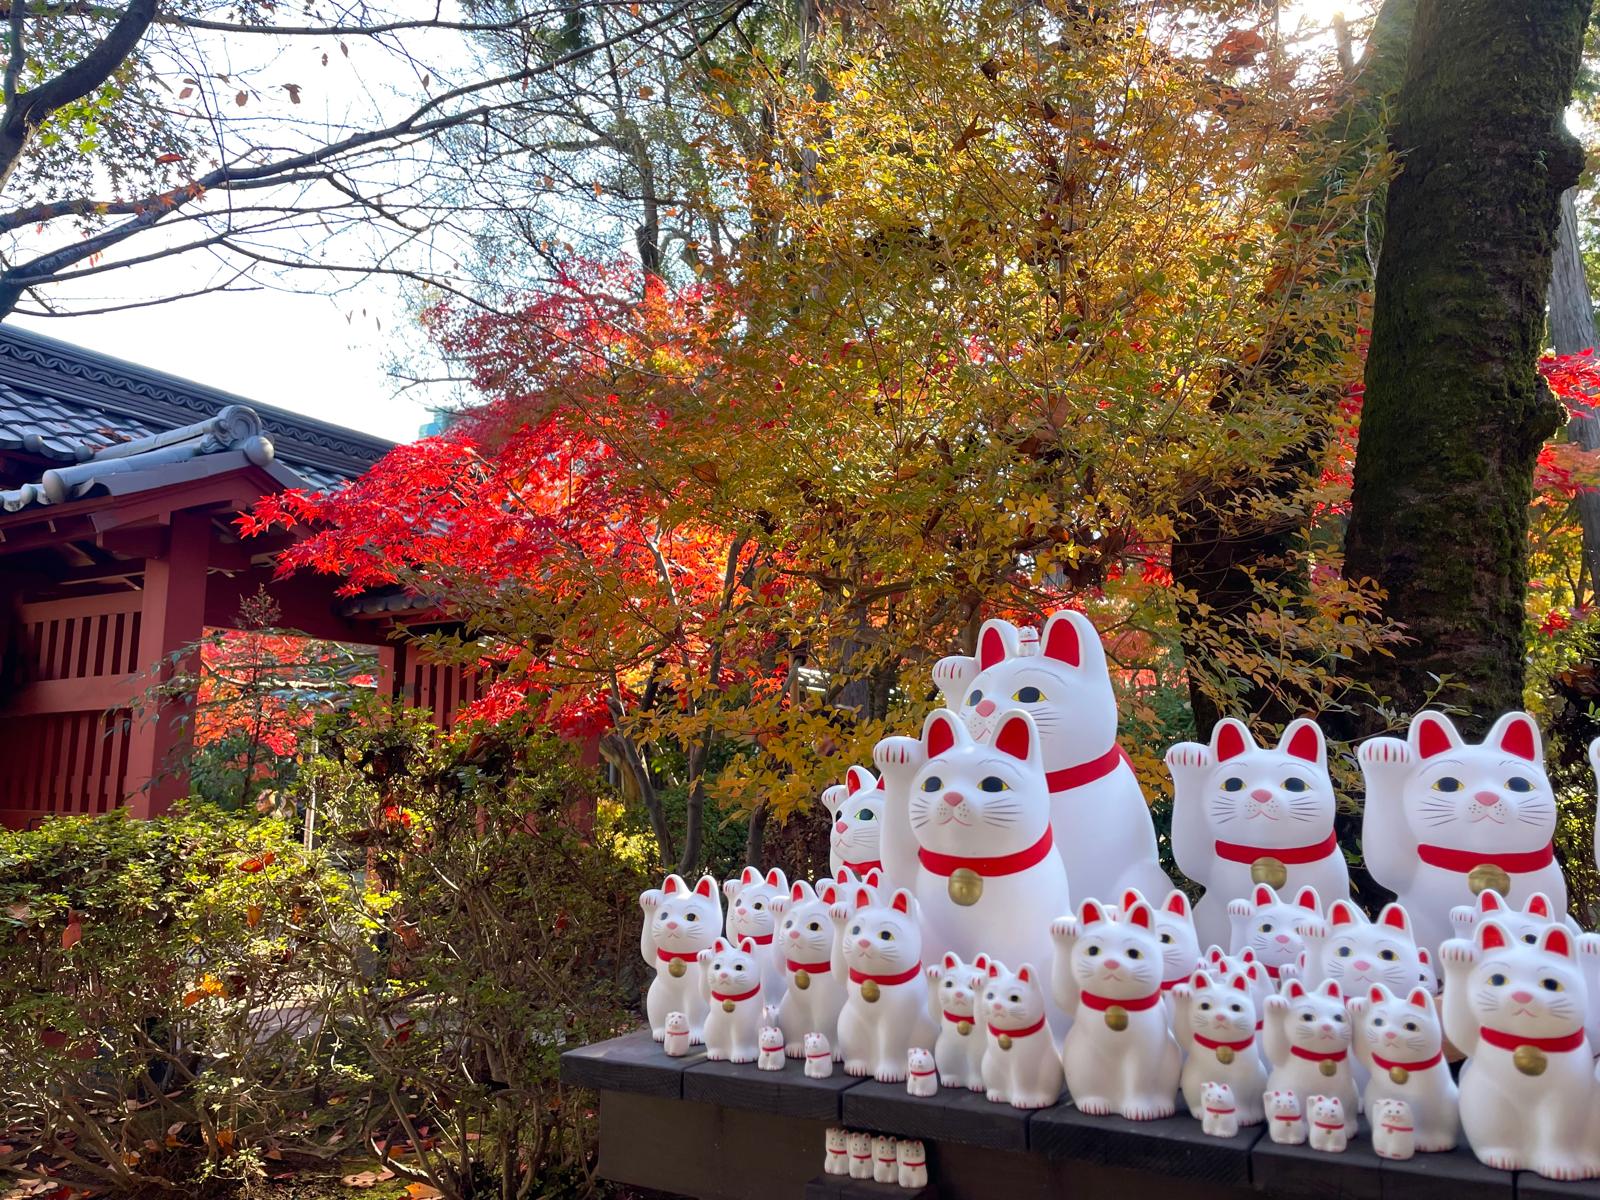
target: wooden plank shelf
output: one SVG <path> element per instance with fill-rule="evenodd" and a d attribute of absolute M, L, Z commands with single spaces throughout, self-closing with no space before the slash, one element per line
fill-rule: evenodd
<path fill-rule="evenodd" d="M 1296 1200 L 1600 1200 L 1600 1181 L 1558 1184 L 1521 1171 L 1514 1176 L 1483 1167 L 1466 1147 L 1398 1162 L 1377 1157 L 1364 1130 L 1341 1155 L 1272 1143 L 1261 1126 L 1246 1128 L 1234 1139 L 1207 1138 L 1179 1101 L 1179 1115 L 1161 1121 L 1139 1122 L 1081 1114 L 1065 1098 L 1050 1108 L 1028 1112 L 990 1103 L 979 1093 L 947 1088 L 930 1098 L 911 1097 L 903 1086 L 835 1074 L 826 1080 L 807 1079 L 794 1060 L 777 1072 L 708 1061 L 702 1052 L 674 1060 L 643 1031 L 562 1054 L 562 1081 L 601 1092 L 601 1175 L 608 1179 L 711 1200 L 1022 1200 L 1063 1194 L 1074 1200 L 1125 1200 L 1157 1193 L 1165 1200 L 1257 1200 L 1264 1195 Z M 823 1132 L 830 1125 L 922 1140 L 926 1145 L 931 1184 L 915 1191 L 822 1174 Z"/>

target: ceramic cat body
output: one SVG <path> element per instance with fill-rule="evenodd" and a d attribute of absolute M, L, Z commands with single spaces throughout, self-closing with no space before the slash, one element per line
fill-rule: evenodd
<path fill-rule="evenodd" d="M 822 801 L 832 820 L 830 832 L 830 874 L 836 875 L 841 870 L 849 870 L 858 878 L 864 878 L 869 870 L 882 870 L 880 842 L 885 794 L 883 783 L 870 771 L 858 765 L 847 769 L 845 782 L 828 788 L 822 793 Z"/>
<path fill-rule="evenodd" d="M 837 1054 L 828 1037 L 822 1033 L 812 1032 L 804 1035 L 803 1042 L 804 1075 L 809 1078 L 827 1078 L 831 1077 Z"/>
<path fill-rule="evenodd" d="M 1421 1148 L 1418 1144 L 1413 1111 L 1409 1102 L 1397 1099 L 1383 1099 L 1369 1104 L 1367 1109 L 1374 1152 L 1380 1157 L 1397 1160 L 1409 1159 Z"/>
<path fill-rule="evenodd" d="M 1294 1145 L 1304 1144 L 1307 1139 L 1307 1127 L 1299 1097 L 1293 1090 L 1269 1091 L 1264 1094 L 1264 1105 L 1270 1138 L 1274 1143 Z"/>
<path fill-rule="evenodd" d="M 984 1090 L 982 1067 L 986 1044 L 985 1026 L 975 1012 L 977 998 L 987 979 L 989 963 L 987 956 L 980 953 L 970 965 L 953 953 L 946 953 L 940 962 L 927 968 L 931 994 L 931 1009 L 939 1030 L 934 1052 L 940 1085 L 947 1087 L 961 1087 L 976 1091 Z"/>
<path fill-rule="evenodd" d="M 1338 1096 L 1318 1095 L 1309 1096 L 1308 1110 L 1309 1122 L 1309 1143 L 1312 1149 L 1327 1152 L 1341 1153 L 1347 1149 L 1348 1139 L 1354 1135 L 1355 1120 L 1353 1111 L 1347 1116 L 1343 1102 Z"/>
<path fill-rule="evenodd" d="M 783 871 L 776 869 L 769 870 L 764 877 L 755 867 L 746 866 L 738 878 L 725 881 L 722 888 L 727 899 L 726 934 L 735 944 L 749 938 L 757 945 L 764 1003 L 777 1004 L 781 999 L 784 988 L 782 965 L 770 951 L 774 941 L 777 913 L 772 904 L 774 899 L 787 894 L 789 886 Z"/>
<path fill-rule="evenodd" d="M 898 1178 L 898 1146 L 897 1139 L 887 1136 L 877 1136 L 872 1139 L 873 1151 L 873 1178 L 875 1182 L 894 1184 Z"/>
<path fill-rule="evenodd" d="M 1267 1084 L 1268 1092 L 1294 1092 L 1303 1112 L 1309 1113 L 1309 1097 L 1319 1094 L 1340 1100 L 1350 1137 L 1355 1135 L 1359 1100 L 1350 1061 L 1351 1031 L 1342 994 L 1337 984 L 1330 981 L 1309 990 L 1297 980 L 1286 981 L 1280 994 L 1268 998 L 1263 1030 L 1272 1067 Z"/>
<path fill-rule="evenodd" d="M 925 1145 L 922 1141 L 914 1139 L 901 1139 L 897 1145 L 898 1167 L 898 1186 L 904 1189 L 925 1188 L 929 1182 L 927 1170 Z"/>
<path fill-rule="evenodd" d="M 784 1030 L 787 1056 L 798 1059 L 804 1052 L 803 1040 L 809 1033 L 820 1033 L 831 1043 L 836 1043 L 838 1015 L 845 1001 L 845 974 L 838 948 L 838 929 L 828 913 L 840 894 L 832 882 L 822 882 L 820 894 L 806 881 L 792 883 L 788 896 L 771 900 L 777 923 L 772 950 L 773 963 L 782 971 L 784 986 L 778 1005 L 778 1024 Z"/>
<path fill-rule="evenodd" d="M 1061 1048 L 1065 1080 L 1079 1110 L 1092 1114 L 1116 1113 L 1131 1120 L 1151 1120 L 1173 1115 L 1182 1057 L 1169 1027 L 1160 987 L 1163 965 L 1153 912 L 1145 901 L 1132 905 L 1115 921 L 1100 903 L 1090 900 L 1083 903 L 1078 918 L 1060 917 L 1050 927 L 1056 943 L 1053 989 L 1058 1004 L 1074 1021 Z"/>
<path fill-rule="evenodd" d="M 986 1046 L 982 1062 L 982 1074 L 987 1100 L 1024 1109 L 1044 1108 L 1058 1101 L 1063 1083 L 1062 1065 L 1049 1029 L 1044 992 L 1034 966 L 1024 963 L 1014 973 L 998 962 L 991 961 L 978 1009 L 985 1024 Z"/>
<path fill-rule="evenodd" d="M 1191 1105 L 1191 1111 L 1197 1111 L 1202 1119 L 1202 1132 L 1209 1136 L 1228 1138 L 1237 1136 L 1240 1126 L 1239 1114 L 1233 1091 L 1228 1084 L 1221 1082 L 1206 1082 L 1201 1089 L 1200 1108 L 1196 1110 Z"/>
<path fill-rule="evenodd" d="M 688 1054 L 690 1047 L 690 1027 L 687 1015 L 680 1012 L 670 1012 L 665 1020 L 664 1052 L 671 1057 L 682 1057 Z"/>
<path fill-rule="evenodd" d="M 1215 978 L 1207 971 L 1196 971 L 1190 981 L 1173 989 L 1174 1028 L 1185 1057 L 1179 1082 L 1190 1112 L 1198 1114 L 1204 1105 L 1205 1088 L 1215 1084 L 1227 1086 L 1235 1106 L 1238 1125 L 1253 1126 L 1263 1121 L 1262 1099 L 1267 1075 L 1258 1047 L 1257 1011 L 1248 979 L 1244 974 Z"/>
<path fill-rule="evenodd" d="M 1228 901 L 1251 894 L 1253 865 L 1268 858 L 1281 865 L 1287 877 L 1280 890 L 1294 891 L 1307 885 L 1335 898 L 1349 893 L 1348 872 L 1334 833 L 1336 798 L 1328 770 L 1325 739 L 1316 723 L 1302 718 L 1289 723 L 1276 747 L 1259 747 L 1245 724 L 1227 717 L 1214 727 L 1209 745 L 1187 742 L 1169 748 L 1165 759 L 1174 783 L 1172 846 L 1179 869 L 1207 890 L 1195 910 L 1196 929 L 1204 940 L 1221 942 L 1230 935 Z"/>
<path fill-rule="evenodd" d="M 1132 886 L 1149 895 L 1163 895 L 1172 885 L 1160 868 L 1151 816 L 1134 772 L 1117 744 L 1117 709 L 1103 646 L 1091 622 L 1079 612 L 1061 611 L 1049 617 L 1039 636 L 1001 620 L 986 621 L 979 630 L 976 655 L 945 657 L 934 667 L 933 678 L 948 707 L 958 712 L 977 741 L 990 741 L 1008 710 L 1020 707 L 1032 717 L 1041 738 L 1057 850 L 1075 895 L 1113 897 Z"/>
<path fill-rule="evenodd" d="M 1363 825 L 1363 850 L 1369 872 L 1379 883 L 1395 892 L 1413 919 L 1417 945 L 1433 950 L 1452 934 L 1447 917 L 1453 907 L 1472 903 L 1472 871 L 1497 875 L 1494 886 L 1518 905 L 1533 892 L 1544 892 L 1564 912 L 1567 888 L 1551 851 L 1556 818 L 1555 800 L 1544 768 L 1542 740 L 1533 718 L 1521 712 L 1503 714 L 1480 745 L 1466 743 L 1446 716 L 1424 711 L 1412 721 L 1406 741 L 1382 736 L 1363 743 L 1358 753 L 1366 785 Z"/>
<path fill-rule="evenodd" d="M 928 1014 L 928 989 L 921 959 L 922 939 L 912 894 L 899 888 L 886 903 L 876 904 L 867 889 L 859 889 L 852 903 L 836 903 L 830 910 L 830 918 L 841 931 L 840 948 L 847 995 L 838 1019 L 838 1042 L 847 1074 L 872 1076 L 881 1082 L 902 1082 L 909 1047 L 933 1045 L 935 1030 Z"/>
<path fill-rule="evenodd" d="M 1350 999 L 1348 1007 L 1354 1028 L 1354 1049 L 1369 1073 L 1362 1098 L 1376 1137 L 1378 1110 L 1384 1103 L 1403 1102 L 1408 1108 L 1407 1122 L 1414 1151 L 1441 1152 L 1455 1148 L 1459 1132 L 1458 1089 L 1443 1055 L 1443 1030 L 1432 996 L 1419 985 L 1397 996 L 1381 983 Z"/>
<path fill-rule="evenodd" d="M 829 1127 L 825 1133 L 825 1148 L 824 1171 L 830 1175 L 849 1175 L 849 1163 L 848 1132 L 841 1127 Z"/>
<path fill-rule="evenodd" d="M 1444 1028 L 1451 1041 L 1471 1058 L 1460 1079 L 1460 1113 L 1463 1132 L 1479 1161 L 1501 1170 L 1530 1170 L 1547 1177 L 1562 1180 L 1600 1177 L 1600 1087 L 1583 1024 L 1588 991 L 1577 958 L 1580 946 L 1563 924 L 1547 925 L 1533 946 L 1518 940 L 1495 918 L 1479 920 L 1471 942 L 1452 938 L 1441 947 L 1440 958 L 1445 975 Z"/>
<path fill-rule="evenodd" d="M 927 1098 L 937 1095 L 940 1084 L 933 1051 L 920 1047 L 913 1047 L 908 1051 L 907 1066 L 907 1091 L 909 1095 L 921 1098 Z"/>
<path fill-rule="evenodd" d="M 1040 737 L 1031 717 L 1021 710 L 1008 712 L 987 741 L 976 742 L 956 713 L 941 708 L 928 716 L 916 754 L 906 763 L 886 754 L 884 769 L 897 797 L 904 787 L 917 856 L 912 888 L 920 908 L 923 933 L 930 946 L 939 946 L 971 960 L 980 952 L 1008 961 L 1049 961 L 1049 919 L 1070 907 L 1069 885 L 1061 859 L 1053 850 L 1049 795 L 1046 787 Z M 1065 1027 L 1059 1014 L 1051 1013 L 1053 1024 Z"/>
<path fill-rule="evenodd" d="M 770 1071 L 782 1070 L 786 1062 L 784 1038 L 781 1028 L 770 1025 L 762 1025 L 758 1032 L 758 1044 L 759 1048 L 758 1069 Z"/>
<path fill-rule="evenodd" d="M 707 874 L 691 890 L 679 875 L 668 875 L 661 889 L 649 889 L 639 896 L 644 916 L 641 934 L 641 953 L 646 963 L 656 971 L 647 993 L 646 1010 L 654 1039 L 663 1041 L 667 1014 L 681 1011 L 688 1019 L 691 1044 L 701 1044 L 708 1005 L 697 964 L 700 951 L 710 948 L 722 929 L 722 914 L 716 881 Z"/>
<path fill-rule="evenodd" d="M 848 1137 L 849 1174 L 852 1179 L 869 1180 L 873 1178 L 874 1163 L 872 1135 L 861 1132 L 849 1132 Z"/>
<path fill-rule="evenodd" d="M 1299 889 L 1292 900 L 1286 900 L 1267 884 L 1257 884 L 1227 905 L 1231 925 L 1230 954 L 1241 957 L 1247 952 L 1266 974 L 1272 985 L 1277 986 L 1284 967 L 1298 967 L 1306 945 L 1300 929 L 1305 922 L 1321 919 L 1320 899 L 1315 889 L 1308 886 Z"/>
<path fill-rule="evenodd" d="M 756 1062 L 760 1053 L 759 1034 L 763 1009 L 759 965 L 754 942 L 748 938 L 735 947 L 719 936 L 710 948 L 699 953 L 703 989 L 709 1004 L 704 1027 L 704 1038 L 708 1060 L 738 1063 Z"/>

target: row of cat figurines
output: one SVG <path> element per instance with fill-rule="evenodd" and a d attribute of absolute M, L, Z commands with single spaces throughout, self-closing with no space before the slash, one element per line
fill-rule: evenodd
<path fill-rule="evenodd" d="M 897 1185 L 908 1189 L 926 1187 L 929 1182 L 925 1147 L 922 1141 L 830 1127 L 825 1132 L 824 1170 L 826 1174 Z"/>
<path fill-rule="evenodd" d="M 700 1033 L 712 1057 L 754 1061 L 763 1017 L 803 1054 L 808 1034 L 829 1045 L 849 1074 L 904 1080 L 910 1050 L 932 1044 L 940 1083 L 980 1089 L 992 1100 L 1029 1108 L 1053 1104 L 1065 1085 L 1080 1110 L 1142 1120 L 1171 1116 L 1180 1085 L 1191 1111 L 1199 1112 L 1205 1083 L 1227 1083 L 1245 1122 L 1262 1120 L 1265 1092 L 1293 1092 L 1303 1109 L 1313 1094 L 1339 1098 L 1352 1136 L 1364 1100 L 1403 1099 L 1414 1109 L 1419 1150 L 1448 1149 L 1460 1124 L 1478 1157 L 1493 1166 L 1577 1179 L 1600 1173 L 1600 1090 L 1585 1028 L 1600 939 L 1579 935 L 1535 904 L 1517 913 L 1491 894 L 1470 914 L 1472 937 L 1445 943 L 1442 1026 L 1414 946 L 1408 960 L 1409 922 L 1401 905 L 1388 906 L 1372 924 L 1341 900 L 1323 918 L 1313 893 L 1294 898 L 1313 952 L 1279 968 L 1214 949 L 1205 968 L 1176 978 L 1166 975 L 1161 910 L 1131 892 L 1118 907 L 1090 901 L 1048 929 L 1055 947 L 1048 986 L 1030 962 L 1013 969 L 987 956 L 968 966 L 952 953 L 924 972 L 915 899 L 902 889 L 887 897 L 862 886 L 811 915 L 835 928 L 831 961 L 785 961 L 786 989 L 775 1009 L 763 1004 L 756 942 L 720 939 L 694 957 L 698 971 L 671 971 L 684 957 L 660 956 L 648 1004 L 657 1038 L 668 1013 L 703 1014 Z M 1459 1099 L 1443 1054 L 1445 1035 L 1469 1058 Z M 1284 904 L 1271 894 L 1254 897 L 1253 910 L 1274 911 Z M 1064 1037 L 1051 1030 L 1050 1002 L 1065 1019 Z M 971 996 L 971 1020 L 963 1013 L 961 992 Z M 1344 952 L 1363 940 L 1371 953 Z M 833 1012 L 836 1039 L 823 1033 Z"/>
<path fill-rule="evenodd" d="M 831 816 L 830 869 L 863 875 L 878 869 L 887 883 L 908 888 L 923 906 L 932 939 L 969 957 L 981 943 L 1017 959 L 1043 954 L 1036 929 L 1077 897 L 1118 895 L 1130 885 L 1153 895 L 1170 886 L 1121 809 L 1131 802 L 1148 825 L 1143 795 L 1118 751 L 1099 757 L 1108 774 L 1050 768 L 1060 727 L 1026 706 L 981 714 L 993 702 L 983 699 L 966 714 L 943 708 L 928 716 L 920 739 L 890 738 L 874 755 L 882 776 L 857 766 L 821 797 Z M 1361 844 L 1369 872 L 1412 910 L 1418 943 L 1432 951 L 1453 934 L 1447 915 L 1487 884 L 1518 903 L 1540 891 L 1564 911 L 1567 889 L 1552 848 L 1557 812 L 1537 724 L 1524 712 L 1504 714 L 1481 743 L 1469 743 L 1443 714 L 1424 712 L 1412 722 L 1406 738 L 1371 738 L 1357 752 L 1366 783 Z M 1229 935 L 1229 903 L 1263 880 L 1288 893 L 1309 885 L 1330 898 L 1350 894 L 1346 859 L 1335 833 L 1336 800 L 1325 737 L 1313 720 L 1293 720 L 1275 745 L 1259 745 L 1245 724 L 1230 718 L 1216 724 L 1209 743 L 1181 742 L 1164 756 L 1173 782 L 1171 845 L 1177 867 L 1204 890 L 1194 915 L 1201 942 L 1223 943 Z M 1004 940 L 1018 913 L 1038 917 Z M 1061 783 L 1073 778 L 1072 801 L 1063 812 Z M 1043 687 L 1028 685 L 1015 696 L 1047 696 Z M 1590 759 L 1600 761 L 1600 738 Z"/>

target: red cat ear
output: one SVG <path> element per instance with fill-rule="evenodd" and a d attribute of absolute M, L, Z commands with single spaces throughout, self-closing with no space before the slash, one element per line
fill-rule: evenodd
<path fill-rule="evenodd" d="M 986 622 L 980 631 L 978 651 L 978 665 L 980 670 L 987 669 L 1006 659 L 1006 643 L 1001 629 L 993 623 Z"/>
<path fill-rule="evenodd" d="M 1411 930 L 1408 914 L 1405 908 L 1397 902 L 1390 902 L 1380 912 L 1378 924 L 1382 926 L 1395 929 L 1408 934 Z"/>
<path fill-rule="evenodd" d="M 999 751 L 1022 761 L 1029 760 L 1034 739 L 1034 728 L 1030 717 L 1020 712 L 1006 717 L 995 734 L 993 745 Z"/>
<path fill-rule="evenodd" d="M 1190 914 L 1190 906 L 1186 895 L 1176 889 L 1170 892 L 1163 905 L 1164 911 L 1186 919 Z"/>
<path fill-rule="evenodd" d="M 1241 961 L 1248 963 L 1254 963 L 1257 961 L 1252 949 L 1246 947 L 1240 954 Z"/>
<path fill-rule="evenodd" d="M 930 715 L 924 730 L 924 743 L 927 757 L 934 758 L 946 753 L 956 744 L 958 737 L 954 715 L 947 711 L 941 709 Z"/>
<path fill-rule="evenodd" d="M 1420 758 L 1427 759 L 1449 751 L 1459 744 L 1459 736 L 1449 719 L 1437 713 L 1425 712 L 1416 717 L 1411 727 L 1410 737 Z"/>
<path fill-rule="evenodd" d="M 1552 919 L 1552 909 L 1550 899 L 1544 893 L 1535 893 L 1529 897 L 1524 909 L 1526 913 L 1540 917 L 1547 920 Z"/>
<path fill-rule="evenodd" d="M 1478 895 L 1478 912 L 1502 911 L 1504 907 L 1504 901 L 1497 891 L 1491 888 L 1486 888 Z"/>
<path fill-rule="evenodd" d="M 1329 915 L 1330 926 L 1340 927 L 1359 923 L 1357 911 L 1349 902 L 1341 899 L 1336 901 L 1330 906 Z"/>
<path fill-rule="evenodd" d="M 1525 713 L 1512 713 L 1501 717 L 1500 748 L 1508 753 L 1529 761 L 1538 761 L 1540 757 L 1538 729 L 1530 716 Z"/>
<path fill-rule="evenodd" d="M 886 778 L 879 777 L 875 786 L 875 790 L 881 791 L 886 790 Z"/>
<path fill-rule="evenodd" d="M 1381 985 L 1375 985 L 1369 989 L 1369 998 L 1371 1002 L 1375 1004 L 1385 1002 L 1389 997 L 1386 989 Z"/>
<path fill-rule="evenodd" d="M 1336 999 L 1343 999 L 1343 993 L 1337 981 L 1331 979 L 1324 982 L 1319 990 L 1326 996 Z"/>
<path fill-rule="evenodd" d="M 1204 971 L 1196 971 L 1191 979 L 1191 985 L 1194 990 L 1206 990 L 1212 987 L 1212 982 L 1210 976 Z"/>
<path fill-rule="evenodd" d="M 842 885 L 851 881 L 852 873 L 846 868 L 841 867 L 837 872 L 835 878 L 835 882 Z"/>
<path fill-rule="evenodd" d="M 780 889 L 783 887 L 786 881 L 783 872 L 776 868 L 769 870 L 766 878 L 766 882 L 769 886 Z"/>
<path fill-rule="evenodd" d="M 662 889 L 665 894 L 674 894 L 679 890 L 683 883 L 680 877 L 674 874 L 667 877 L 665 881 Z"/>
<path fill-rule="evenodd" d="M 1278 898 L 1275 891 L 1267 884 L 1257 884 L 1252 893 L 1253 905 L 1258 908 L 1270 906 L 1276 903 Z"/>
<path fill-rule="evenodd" d="M 908 913 L 912 898 L 910 893 L 905 889 L 896 889 L 891 904 L 893 909 L 902 913 Z"/>
<path fill-rule="evenodd" d="M 1254 742 L 1247 729 L 1241 722 L 1231 718 L 1224 718 L 1213 730 L 1213 749 L 1217 762 L 1224 762 L 1244 754 Z"/>
<path fill-rule="evenodd" d="M 1083 649 L 1079 628 L 1066 610 L 1052 616 L 1046 623 L 1042 645 L 1042 656 L 1076 667 L 1082 665 Z"/>
<path fill-rule="evenodd" d="M 947 970 L 953 970 L 956 966 L 958 961 L 956 956 L 952 953 L 947 952 L 943 958 L 943 967 Z"/>
<path fill-rule="evenodd" d="M 1246 968 L 1246 973 L 1249 979 L 1253 982 L 1259 981 L 1260 977 L 1260 973 L 1256 964 L 1252 963 Z"/>
<path fill-rule="evenodd" d="M 1231 985 L 1235 991 L 1248 992 L 1249 988 L 1249 982 L 1244 974 L 1237 974 L 1233 977 Z"/>
<path fill-rule="evenodd" d="M 879 869 L 875 867 L 868 870 L 863 880 L 868 885 L 875 888 L 881 885 L 881 873 Z"/>
<path fill-rule="evenodd" d="M 1320 899 L 1314 888 L 1309 885 L 1300 889 L 1295 898 L 1294 902 L 1296 906 L 1315 912 L 1320 912 Z"/>
<path fill-rule="evenodd" d="M 1477 927 L 1477 942 L 1481 949 L 1489 950 L 1506 948 L 1509 944 L 1509 936 L 1504 927 L 1494 920 L 1482 920 Z"/>
<path fill-rule="evenodd" d="M 747 954 L 754 954 L 756 944 L 753 938 L 747 936 L 741 940 L 740 945 L 741 952 Z"/>
<path fill-rule="evenodd" d="M 1562 924 L 1553 924 L 1544 930 L 1540 939 L 1540 948 L 1547 952 L 1571 959 L 1574 954 L 1573 941 L 1569 930 Z"/>
<path fill-rule="evenodd" d="M 1305 989 L 1298 980 L 1291 980 L 1289 984 L 1287 994 L 1290 999 L 1298 999 L 1302 998 L 1307 994 Z"/>
<path fill-rule="evenodd" d="M 1125 890 L 1120 901 L 1120 907 L 1125 911 L 1142 898 L 1137 889 L 1130 888 Z"/>
<path fill-rule="evenodd" d="M 703 876 L 695 887 L 695 893 L 703 897 L 710 897 L 714 895 L 715 891 L 715 884 L 710 876 Z"/>
<path fill-rule="evenodd" d="M 1212 963 L 1220 962 L 1224 956 L 1224 954 L 1220 947 L 1214 945 L 1209 948 L 1207 956 Z"/>
<path fill-rule="evenodd" d="M 1025 964 L 1019 969 L 1017 977 L 1021 983 L 1031 983 L 1033 978 L 1030 964 Z"/>
<path fill-rule="evenodd" d="M 1432 1009 L 1432 998 L 1426 990 L 1420 986 L 1413 989 L 1408 997 L 1408 1001 L 1411 1005 L 1420 1009 L 1427 1010 Z"/>
<path fill-rule="evenodd" d="M 870 906 L 872 897 L 870 892 L 865 887 L 857 890 L 855 904 L 858 909 Z"/>
<path fill-rule="evenodd" d="M 991 963 L 987 969 L 988 978 L 997 978 L 999 974 L 999 963 Z"/>
<path fill-rule="evenodd" d="M 790 889 L 790 896 L 792 901 L 799 902 L 803 899 L 804 894 L 800 883 L 796 882 Z"/>
<path fill-rule="evenodd" d="M 862 768 L 858 766 L 852 766 L 847 771 L 846 778 L 847 794 L 853 795 L 867 788 L 870 778 L 869 774 Z"/>
<path fill-rule="evenodd" d="M 1126 919 L 1129 924 L 1142 928 L 1148 931 L 1152 929 L 1154 924 L 1154 915 L 1148 903 L 1141 900 L 1126 910 Z"/>
<path fill-rule="evenodd" d="M 727 951 L 730 948 L 723 938 L 719 937 L 714 941 L 713 950 L 719 953 Z"/>
<path fill-rule="evenodd" d="M 741 871 L 740 882 L 747 885 L 759 879 L 759 873 L 755 867 L 747 866 Z"/>
<path fill-rule="evenodd" d="M 838 890 L 831 882 L 823 884 L 818 893 L 819 897 L 822 901 L 830 906 L 838 902 Z"/>
<path fill-rule="evenodd" d="M 1097 901 L 1091 900 L 1085 900 L 1080 911 L 1080 919 L 1082 924 L 1087 926 L 1104 922 L 1107 918 L 1103 909 Z"/>
<path fill-rule="evenodd" d="M 973 967 L 986 971 L 990 964 L 990 960 L 986 954 L 980 952 L 974 961 Z"/>
<path fill-rule="evenodd" d="M 1302 718 L 1290 723 L 1286 733 L 1284 752 L 1289 756 L 1315 764 L 1320 764 L 1325 758 L 1325 745 L 1322 733 L 1314 722 Z"/>

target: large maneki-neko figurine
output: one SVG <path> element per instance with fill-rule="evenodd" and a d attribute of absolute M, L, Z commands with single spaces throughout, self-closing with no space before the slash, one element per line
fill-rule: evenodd
<path fill-rule="evenodd" d="M 1172 885 L 1160 868 L 1152 819 L 1133 769 L 1117 742 L 1117 709 L 1103 647 L 1094 626 L 1082 614 L 1068 610 L 1051 615 L 1038 637 L 1003 620 L 988 620 L 980 627 L 976 655 L 944 657 L 934 668 L 933 679 L 976 743 L 990 744 L 1014 710 L 1025 712 L 1033 721 L 1049 796 L 1053 844 L 1075 895 L 1119 896 L 1130 886 L 1148 895 L 1164 895 Z M 887 780 L 888 804 L 882 838 L 882 857 L 888 877 L 897 883 L 911 877 L 918 849 L 909 822 L 896 818 L 907 810 L 909 779 Z M 881 772 L 885 746 L 899 744 L 890 738 L 874 753 Z"/>
<path fill-rule="evenodd" d="M 1006 713 L 987 742 L 975 741 L 957 714 L 941 708 L 928 716 L 921 740 L 894 737 L 879 744 L 877 757 L 895 797 L 908 796 L 907 808 L 891 818 L 908 824 L 917 845 L 913 865 L 898 877 L 909 882 L 917 901 L 925 943 L 973 960 L 981 953 L 1003 962 L 1049 962 L 1052 949 L 1048 926 L 1054 916 L 1070 909 L 1068 878 L 1054 844 L 1040 735 L 1031 716 L 1019 708 Z M 1065 1021 L 1053 1011 L 1052 1023 L 1064 1031 Z"/>
<path fill-rule="evenodd" d="M 1564 914 L 1566 906 L 1566 885 L 1552 852 L 1557 808 L 1545 770 L 1540 732 L 1528 713 L 1503 714 L 1480 745 L 1465 742 L 1447 716 L 1425 711 L 1412 721 L 1406 741 L 1382 736 L 1362 743 L 1359 756 L 1366 786 L 1362 843 L 1366 866 L 1375 880 L 1396 893 L 1412 919 L 1417 945 L 1433 949 L 1452 936 L 1450 909 L 1472 903 L 1475 895 L 1488 887 L 1518 905 L 1534 892 L 1544 892 Z"/>
<path fill-rule="evenodd" d="M 1333 898 L 1349 894 L 1348 871 L 1334 832 L 1335 796 L 1328 770 L 1325 738 L 1314 721 L 1302 718 L 1289 723 L 1275 748 L 1258 746 L 1245 724 L 1227 717 L 1214 727 L 1209 746 L 1188 741 L 1169 748 L 1165 759 L 1174 782 L 1172 845 L 1177 867 L 1206 890 L 1193 915 L 1201 942 L 1224 943 L 1229 935 L 1228 902 L 1251 894 L 1252 885 L 1264 884 L 1290 894 L 1307 885 Z"/>
<path fill-rule="evenodd" d="M 860 766 L 851 766 L 846 773 L 845 782 L 825 789 L 821 798 L 832 819 L 830 834 L 830 875 L 837 877 L 841 870 L 848 870 L 856 879 L 864 880 L 871 870 L 881 871 L 880 844 L 884 796 L 883 785 L 871 772 Z"/>

